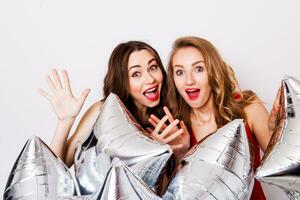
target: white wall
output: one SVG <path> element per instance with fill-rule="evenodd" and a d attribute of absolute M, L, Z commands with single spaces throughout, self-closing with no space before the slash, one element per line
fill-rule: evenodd
<path fill-rule="evenodd" d="M 0 148 L 1 169 L 0 174 L 0 196 L 2 196 L 9 173 L 15 160 L 26 140 L 30 135 L 35 134 L 39 136 L 48 143 L 51 139 L 56 119 L 48 102 L 35 91 L 39 87 L 47 88 L 44 77 L 52 67 L 67 68 L 72 81 L 75 94 L 79 95 L 86 86 L 93 89 L 84 107 L 83 112 L 93 102 L 100 98 L 102 94 L 102 83 L 106 70 L 109 55 L 117 43 L 129 40 L 143 40 L 154 46 L 161 55 L 162 59 L 166 63 L 172 42 L 179 36 L 194 35 L 206 38 L 216 45 L 225 59 L 233 66 L 243 88 L 252 89 L 266 102 L 266 106 L 269 110 L 283 74 L 290 74 L 300 79 L 300 69 L 298 65 L 300 54 L 300 14 L 299 10 L 300 2 L 296 0 L 281 1 L 277 0 L 262 0 L 242 1 L 236 0 L 218 1 L 214 0 L 200 1 L 177 1 L 172 0 L 158 1 L 86 1 L 64 0 L 28 0 L 24 1 L 8 0 L 0 0 L 0 7 L 0 115 L 1 119 Z M 267 199 L 278 200 L 286 199 L 283 193 L 275 187 L 266 187 Z"/>

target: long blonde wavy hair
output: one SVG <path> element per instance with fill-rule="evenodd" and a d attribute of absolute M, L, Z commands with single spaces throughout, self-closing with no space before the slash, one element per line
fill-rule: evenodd
<path fill-rule="evenodd" d="M 216 121 L 218 128 L 237 118 L 247 119 L 243 108 L 257 100 L 255 100 L 255 95 L 251 90 L 241 91 L 236 78 L 234 72 L 230 66 L 224 62 L 217 50 L 210 42 L 204 39 L 196 37 L 182 37 L 175 41 L 170 55 L 167 72 L 168 91 L 167 98 L 168 106 L 176 119 L 183 119 L 188 128 L 191 129 L 191 122 L 190 117 L 191 109 L 177 90 L 174 82 L 173 58 L 175 54 L 180 48 L 193 47 L 199 50 L 201 53 L 208 71 L 208 77 L 216 109 Z"/>

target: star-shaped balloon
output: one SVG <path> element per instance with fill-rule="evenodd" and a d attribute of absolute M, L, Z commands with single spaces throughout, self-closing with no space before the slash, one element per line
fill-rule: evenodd
<path fill-rule="evenodd" d="M 98 196 L 97 200 L 161 200 L 161 198 L 156 195 L 142 180 L 135 176 L 133 172 L 122 162 L 116 158 L 112 160 L 112 165 L 105 179 L 103 186 L 96 196 Z"/>
<path fill-rule="evenodd" d="M 111 157 L 104 153 L 96 154 L 95 146 L 97 142 L 97 140 L 94 135 L 93 130 L 89 136 L 83 144 L 78 144 L 75 153 L 74 166 L 76 178 L 80 189 L 81 194 L 85 195 L 92 194 L 100 189 L 103 183 L 105 178 L 108 171 L 111 166 Z"/>
<path fill-rule="evenodd" d="M 250 198 L 253 185 L 253 168 L 251 162 L 251 156 L 244 124 L 242 120 L 236 119 L 218 130 L 196 146 L 191 149 L 177 168 L 175 176 L 170 183 L 166 192 L 163 197 L 164 200 L 220 200 L 244 200 Z"/>
<path fill-rule="evenodd" d="M 286 76 L 282 81 L 280 99 L 280 108 L 275 129 L 263 158 L 261 166 L 256 170 L 256 178 L 260 181 L 278 186 L 289 191 L 289 196 L 293 199 L 298 199 L 300 192 L 300 81 L 299 81 L 292 77 Z"/>
<path fill-rule="evenodd" d="M 68 169 L 60 159 L 55 156 L 55 155 L 41 139 L 35 136 L 27 141 L 16 161 L 9 176 L 3 198 L 5 200 L 34 200 L 55 199 L 59 196 L 68 196 L 77 195 L 76 185 Z"/>
<path fill-rule="evenodd" d="M 154 193 L 142 180 L 134 175 L 130 168 L 125 165 L 124 162 L 120 161 L 118 158 L 114 158 L 111 163 L 111 165 L 105 178 L 102 187 L 98 189 L 99 190 L 91 195 L 80 196 L 60 197 L 59 196 L 58 200 L 161 200 L 161 198 Z"/>
<path fill-rule="evenodd" d="M 90 148 L 91 153 L 83 152 L 80 156 L 75 159 L 75 168 L 77 169 L 81 168 L 81 172 L 84 176 L 76 174 L 82 192 L 87 191 L 87 195 L 93 192 L 96 192 L 96 188 L 100 187 L 103 183 L 103 178 L 106 174 L 113 158 L 117 157 L 130 167 L 134 174 L 142 179 L 149 187 L 158 192 L 160 191 L 161 180 L 164 170 L 172 155 L 172 151 L 169 145 L 159 143 L 150 138 L 148 133 L 140 126 L 117 96 L 117 95 L 111 93 L 107 98 L 103 105 L 97 120 L 94 125 L 92 133 L 98 140 L 95 151 Z M 92 182 L 88 182 L 87 180 L 93 180 Z"/>

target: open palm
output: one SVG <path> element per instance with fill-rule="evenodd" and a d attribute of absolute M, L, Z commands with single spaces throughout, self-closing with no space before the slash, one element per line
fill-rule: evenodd
<path fill-rule="evenodd" d="M 47 83 L 51 90 L 52 94 L 50 94 L 41 89 L 38 90 L 41 95 L 48 99 L 48 100 L 51 104 L 59 120 L 65 120 L 72 119 L 76 118 L 76 117 L 80 111 L 84 102 L 90 91 L 91 90 L 87 89 L 84 90 L 79 98 L 74 97 L 74 96 L 71 89 L 70 83 L 67 72 L 66 70 L 62 70 L 62 83 L 59 77 L 56 69 L 52 69 L 52 80 L 50 76 L 48 76 L 46 78 Z"/>

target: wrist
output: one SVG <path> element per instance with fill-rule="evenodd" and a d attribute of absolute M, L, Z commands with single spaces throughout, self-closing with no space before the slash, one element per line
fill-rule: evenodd
<path fill-rule="evenodd" d="M 73 124 L 76 118 L 74 117 L 72 118 L 66 118 L 62 119 L 58 118 L 57 123 L 60 125 L 67 124 L 65 125 L 72 124 Z"/>

